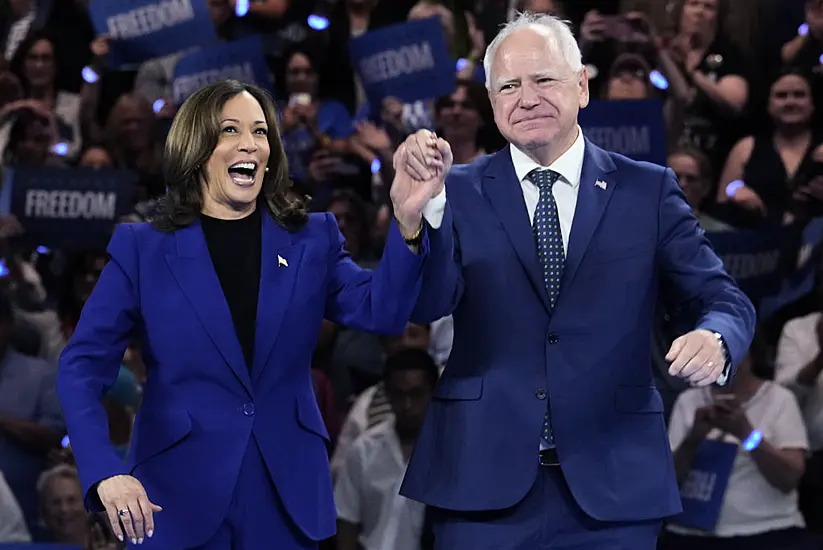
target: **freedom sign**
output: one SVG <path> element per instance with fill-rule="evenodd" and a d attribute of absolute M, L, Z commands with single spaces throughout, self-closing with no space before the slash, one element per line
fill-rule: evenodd
<path fill-rule="evenodd" d="M 738 445 L 714 440 L 703 440 L 696 451 L 691 469 L 681 488 L 681 500 L 683 512 L 672 519 L 675 524 L 709 531 L 713 530 L 718 520 L 727 486 L 738 450 Z"/>
<path fill-rule="evenodd" d="M 175 103 L 179 105 L 193 93 L 202 87 L 221 80 L 232 79 L 262 87 L 271 90 L 273 86 L 273 79 L 265 59 L 262 38 L 257 35 L 240 40 L 224 43 L 190 52 L 178 61 L 175 67 L 172 89 Z"/>
<path fill-rule="evenodd" d="M 383 27 L 367 33 L 350 41 L 349 47 L 352 64 L 360 78 L 370 105 L 379 105 L 387 97 L 395 97 L 405 104 L 452 94 L 456 86 L 456 64 L 446 43 L 441 23 L 436 17 Z"/>
<path fill-rule="evenodd" d="M 132 208 L 137 176 L 129 171 L 110 169 L 70 168 L 9 169 L 0 196 L 0 210 L 16 215 L 25 231 L 23 238 L 35 245 L 44 245 L 49 247 L 82 248 L 105 247 L 119 218 L 129 213 Z"/>
<path fill-rule="evenodd" d="M 634 160 L 650 162 L 663 166 L 667 166 L 666 136 L 662 102 L 655 100 L 622 101 L 602 101 L 590 101 L 589 106 L 579 111 L 579 123 L 585 135 L 591 142 L 608 151 L 622 154 Z"/>
<path fill-rule="evenodd" d="M 110 52 L 108 61 L 111 66 L 121 68 L 137 65 L 147 60 L 169 55 L 195 47 L 216 43 L 218 39 L 205 0 L 92 0 L 89 6 L 89 12 L 94 28 L 98 34 L 110 35 Z"/>
<path fill-rule="evenodd" d="M 790 265 L 789 259 L 793 249 L 795 230 L 792 226 L 774 226 L 760 229 L 714 232 L 706 232 L 705 235 L 722 261 L 726 271 L 746 294 L 756 303 L 761 299 L 777 293 Z"/>

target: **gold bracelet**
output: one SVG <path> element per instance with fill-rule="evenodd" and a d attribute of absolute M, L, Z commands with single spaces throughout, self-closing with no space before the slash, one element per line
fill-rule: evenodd
<path fill-rule="evenodd" d="M 417 230 L 412 236 L 408 238 L 404 237 L 405 244 L 415 244 L 419 238 L 423 230 L 424 225 L 422 220 Z"/>

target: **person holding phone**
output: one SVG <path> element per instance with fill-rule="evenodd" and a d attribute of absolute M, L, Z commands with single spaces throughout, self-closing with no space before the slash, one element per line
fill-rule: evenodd
<path fill-rule="evenodd" d="M 680 394 L 674 405 L 669 426 L 669 438 L 674 457 L 677 479 L 682 484 L 688 475 L 698 448 L 705 439 L 717 440 L 740 445 L 731 472 L 716 526 L 712 533 L 699 532 L 669 523 L 662 539 L 667 550 L 691 550 L 695 548 L 769 550 L 777 548 L 802 548 L 797 545 L 806 541 L 805 523 L 799 509 L 797 488 L 805 468 L 805 456 L 808 444 L 804 422 L 796 399 L 790 391 L 769 380 L 768 350 L 762 335 L 757 333 L 729 388 L 690 388 Z"/>
<path fill-rule="evenodd" d="M 305 48 L 295 47 L 284 55 L 286 70 L 284 82 L 287 101 L 281 104 L 283 141 L 292 175 L 296 182 L 306 184 L 322 184 L 339 174 L 342 164 L 341 157 L 349 153 L 348 139 L 355 131 L 351 115 L 342 103 L 321 97 L 318 72 L 314 54 Z"/>

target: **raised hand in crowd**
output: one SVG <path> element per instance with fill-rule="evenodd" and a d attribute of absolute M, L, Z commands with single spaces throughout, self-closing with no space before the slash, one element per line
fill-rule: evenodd
<path fill-rule="evenodd" d="M 340 156 L 333 153 L 326 149 L 318 149 L 313 155 L 307 167 L 309 178 L 312 183 L 325 183 L 333 179 L 335 175 L 340 172 L 343 162 Z"/>
<path fill-rule="evenodd" d="M 90 45 L 90 49 L 92 53 L 96 59 L 105 59 L 108 55 L 110 51 L 109 39 L 108 35 L 102 34 L 104 35 L 99 35 L 92 41 Z"/>
<path fill-rule="evenodd" d="M 24 229 L 17 217 L 12 214 L 0 216 L 0 240 L 3 240 L 23 234 Z"/>
<path fill-rule="evenodd" d="M 403 131 L 403 105 L 401 101 L 394 97 L 388 97 L 383 99 L 381 107 L 381 121 L 389 127 L 401 132 Z"/>
<path fill-rule="evenodd" d="M 123 542 L 125 536 L 134 543 L 141 543 L 145 537 L 153 537 L 154 527 L 153 513 L 162 512 L 162 507 L 151 502 L 142 484 L 134 477 L 127 475 L 116 475 L 100 482 L 97 487 L 97 493 L 104 507 L 115 536 Z"/>

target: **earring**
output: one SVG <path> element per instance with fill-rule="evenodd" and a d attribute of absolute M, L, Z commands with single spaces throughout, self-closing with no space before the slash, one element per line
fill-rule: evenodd
<path fill-rule="evenodd" d="M 269 172 L 269 167 L 266 167 L 265 170 L 265 172 Z"/>

